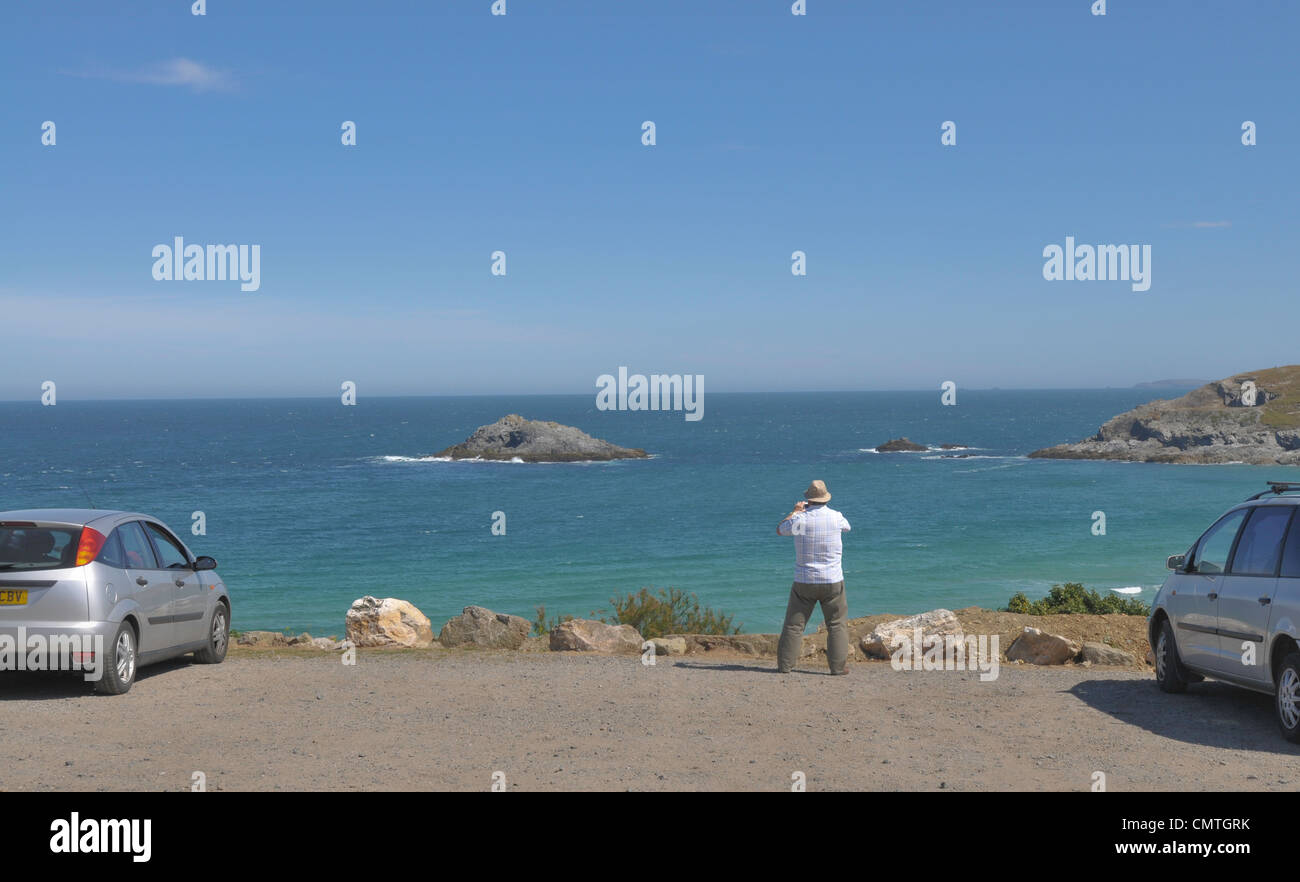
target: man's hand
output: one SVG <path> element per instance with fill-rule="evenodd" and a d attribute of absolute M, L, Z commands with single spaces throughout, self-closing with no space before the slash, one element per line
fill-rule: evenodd
<path fill-rule="evenodd" d="M 806 506 L 805 501 L 798 501 L 793 510 L 778 523 L 777 530 L 778 535 L 780 535 L 780 524 L 788 520 L 796 514 L 804 511 Z"/>

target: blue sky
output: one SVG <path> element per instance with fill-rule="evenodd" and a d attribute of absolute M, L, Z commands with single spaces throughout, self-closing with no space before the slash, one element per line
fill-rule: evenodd
<path fill-rule="evenodd" d="M 704 374 L 709 391 L 892 389 L 1121 386 L 1168 377 L 1205 378 L 1296 361 L 1296 317 L 1297 4 L 1109 1 L 1106 17 L 1090 15 L 1090 1 L 881 3 L 808 0 L 807 16 L 790 15 L 790 0 L 507 0 L 507 16 L 490 16 L 490 0 L 269 2 L 210 0 L 201 18 L 184 2 L 59 3 L 0 11 L 0 188 L 6 209 L 0 222 L 1 399 L 36 399 L 42 380 L 55 379 L 61 399 L 334 395 L 345 378 L 369 395 L 585 392 L 622 364 L 635 371 Z M 1071 235 L 1080 243 L 1151 244 L 1152 288 L 1136 294 L 1127 283 L 1044 281 L 1042 249 Z M 261 245 L 261 289 L 242 293 L 237 282 L 155 282 L 151 250 L 178 235 L 190 243 Z M 357 122 L 357 147 L 340 145 L 342 121 Z M 807 252 L 808 276 L 790 274 L 792 251 Z M 1241 145 L 1242 121 L 1257 123 L 1258 146 Z M 939 144 L 944 120 L 957 123 L 957 146 Z M 494 250 L 507 252 L 507 276 L 490 275 Z M 657 123 L 657 146 L 641 145 L 642 121 Z M 57 145 L 41 145 L 42 121 L 56 122 Z"/>

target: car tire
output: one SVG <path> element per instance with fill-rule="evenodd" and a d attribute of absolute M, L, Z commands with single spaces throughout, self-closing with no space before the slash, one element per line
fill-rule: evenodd
<path fill-rule="evenodd" d="M 218 602 L 214 610 L 207 629 L 208 639 L 208 645 L 203 649 L 196 651 L 194 655 L 196 662 L 203 664 L 219 664 L 225 659 L 229 643 L 229 634 L 230 624 L 229 611 L 224 603 Z"/>
<path fill-rule="evenodd" d="M 1275 687 L 1275 710 L 1282 733 L 1290 742 L 1300 742 L 1300 653 L 1293 653 L 1286 655 L 1276 676 Z"/>
<path fill-rule="evenodd" d="M 1191 674 L 1182 663 L 1178 653 L 1173 629 L 1168 619 L 1164 619 L 1154 649 L 1156 678 L 1160 689 L 1168 693 L 1181 693 L 1186 690 Z"/>
<path fill-rule="evenodd" d="M 133 626 L 125 620 L 120 625 L 110 645 L 105 649 L 101 674 L 94 686 L 95 691 L 104 694 L 123 694 L 129 691 L 134 681 L 138 663 L 138 648 L 136 635 Z"/>

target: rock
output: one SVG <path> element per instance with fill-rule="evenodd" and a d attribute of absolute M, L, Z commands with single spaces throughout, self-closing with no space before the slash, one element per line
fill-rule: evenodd
<path fill-rule="evenodd" d="M 1084 662 L 1100 665 L 1131 666 L 1137 664 L 1137 660 L 1130 653 L 1103 643 L 1093 642 L 1085 642 L 1081 651 L 1081 657 Z"/>
<path fill-rule="evenodd" d="M 592 620 L 572 619 L 558 624 L 550 633 L 550 648 L 554 651 L 590 651 L 608 653 L 640 653 L 643 640 L 639 632 L 631 625 L 612 625 Z"/>
<path fill-rule="evenodd" d="M 1148 648 L 1145 658 L 1145 663 L 1150 666 L 1154 667 L 1156 662 L 1155 655 L 1153 649 Z"/>
<path fill-rule="evenodd" d="M 650 642 L 654 644 L 656 655 L 684 655 L 687 651 L 687 640 L 683 637 L 657 637 L 655 638 L 650 638 Z"/>
<path fill-rule="evenodd" d="M 288 645 L 294 646 L 298 645 L 311 644 L 313 638 L 309 633 L 304 632 L 299 635 L 288 639 Z"/>
<path fill-rule="evenodd" d="M 1039 458 L 1113 460 L 1182 463 L 1300 464 L 1300 411 L 1294 403 L 1300 390 L 1300 366 L 1293 365 L 1237 375 L 1201 386 L 1180 398 L 1152 401 L 1110 419 L 1091 438 L 1034 451 L 1028 456 Z"/>
<path fill-rule="evenodd" d="M 875 447 L 876 452 L 919 452 L 929 450 L 926 446 L 918 444 L 905 437 L 894 439 Z"/>
<path fill-rule="evenodd" d="M 642 449 L 625 448 L 594 438 L 578 429 L 554 422 L 528 420 L 516 414 L 511 414 L 492 424 L 479 427 L 466 441 L 443 450 L 436 455 L 455 459 L 518 460 L 529 462 L 603 461 L 630 458 L 645 458 L 649 455 Z"/>
<path fill-rule="evenodd" d="M 532 625 L 528 620 L 518 616 L 500 613 L 478 606 L 466 606 L 461 615 L 450 620 L 443 626 L 438 639 L 440 644 L 445 647 L 468 645 L 494 648 L 519 649 L 529 635 Z"/>
<path fill-rule="evenodd" d="M 759 657 L 776 657 L 779 640 L 779 634 L 708 635 L 692 635 L 669 635 L 680 636 L 686 641 L 688 653 L 720 651 Z"/>
<path fill-rule="evenodd" d="M 922 651 L 929 647 L 933 638 L 961 640 L 965 638 L 962 626 L 954 613 L 946 609 L 937 609 L 928 612 L 880 624 L 869 633 L 861 638 L 860 647 L 866 657 L 889 659 L 905 640 L 915 643 L 917 629 L 920 629 L 922 643 L 920 647 L 913 645 L 913 652 Z"/>
<path fill-rule="evenodd" d="M 312 647 L 318 649 L 328 651 L 335 651 L 338 647 L 337 642 L 330 638 L 322 637 L 314 638 L 311 642 Z"/>
<path fill-rule="evenodd" d="M 292 639 L 283 633 L 267 631 L 246 631 L 239 634 L 235 641 L 237 645 L 242 645 L 260 647 L 285 646 L 291 645 Z"/>
<path fill-rule="evenodd" d="M 378 599 L 372 596 L 366 596 L 354 601 L 346 616 L 346 638 L 356 646 L 361 647 L 392 646 L 425 647 L 432 645 L 433 637 L 430 621 L 416 607 L 406 601 L 393 598 Z"/>
<path fill-rule="evenodd" d="M 1062 636 L 1050 634 L 1035 628 L 1026 627 L 1006 651 L 1006 658 L 1011 661 L 1022 661 L 1038 665 L 1048 665 L 1063 664 L 1079 654 L 1081 647 L 1076 643 Z"/>

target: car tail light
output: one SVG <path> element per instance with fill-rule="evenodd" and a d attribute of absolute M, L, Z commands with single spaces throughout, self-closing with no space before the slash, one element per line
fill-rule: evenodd
<path fill-rule="evenodd" d="M 86 527 L 82 530 L 74 566 L 83 566 L 93 561 L 98 554 L 106 540 L 105 536 L 92 528 Z"/>

